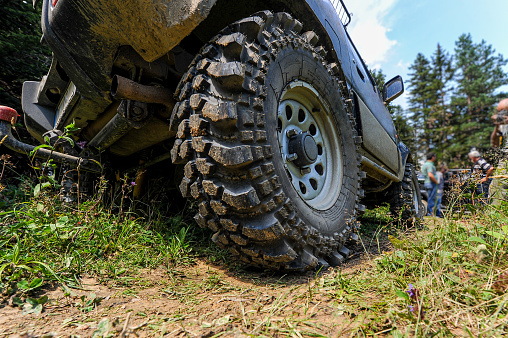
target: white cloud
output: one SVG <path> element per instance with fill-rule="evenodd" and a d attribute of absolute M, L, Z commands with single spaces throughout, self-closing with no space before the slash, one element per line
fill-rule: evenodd
<path fill-rule="evenodd" d="M 405 71 L 407 71 L 409 68 L 411 64 L 411 62 L 404 62 L 401 58 L 397 64 L 397 66 L 400 70 Z"/>
<path fill-rule="evenodd" d="M 370 68 L 375 69 L 381 68 L 381 64 L 387 60 L 390 49 L 396 45 L 397 41 L 388 39 L 387 34 L 390 30 L 388 19 L 389 10 L 393 7 L 398 0 L 359 0 L 355 1 L 350 1 L 346 3 L 349 12 L 353 14 L 352 21 L 348 28 L 349 33 L 363 58 Z"/>

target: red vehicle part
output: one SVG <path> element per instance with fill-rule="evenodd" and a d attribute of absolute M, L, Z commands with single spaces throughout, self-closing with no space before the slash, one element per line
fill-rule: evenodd
<path fill-rule="evenodd" d="M 17 120 L 18 115 L 19 116 L 16 110 L 12 108 L 5 106 L 0 106 L 0 120 L 10 122 L 12 122 L 12 124 L 15 124 Z"/>

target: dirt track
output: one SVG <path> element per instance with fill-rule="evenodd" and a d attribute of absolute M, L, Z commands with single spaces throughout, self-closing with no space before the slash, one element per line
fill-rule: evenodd
<path fill-rule="evenodd" d="M 170 274 L 162 269 L 142 272 L 136 277 L 120 277 L 113 283 L 88 277 L 83 279 L 83 290 L 73 290 L 66 296 L 61 288 L 44 291 L 49 298 L 41 314 L 24 314 L 19 307 L 6 305 L 0 309 L 0 336 L 14 337 L 65 336 L 77 335 L 81 337 L 102 336 L 131 337 L 137 335 L 144 337 L 159 336 L 176 337 L 192 337 L 293 336 L 297 337 L 313 335 L 336 336 L 346 335 L 351 330 L 352 320 L 342 307 L 332 284 L 323 281 L 334 281 L 339 274 L 339 270 L 330 269 L 316 277 L 316 272 L 297 275 L 268 275 L 260 271 L 248 272 L 234 272 L 198 260 L 194 265 L 181 267 Z M 352 274 L 363 265 L 353 260 L 342 271 L 342 275 Z"/>

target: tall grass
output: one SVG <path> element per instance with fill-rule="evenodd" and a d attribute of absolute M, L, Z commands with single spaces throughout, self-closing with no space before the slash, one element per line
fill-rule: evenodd
<path fill-rule="evenodd" d="M 105 279 L 112 278 L 131 273 L 138 268 L 149 268 L 164 267 L 169 270 L 178 265 L 189 263 L 209 241 L 210 234 L 192 225 L 192 219 L 188 216 L 190 205 L 186 209 L 167 214 L 164 203 L 144 209 L 137 208 L 126 193 L 120 196 L 123 206 L 114 202 L 106 203 L 98 196 L 84 203 L 68 205 L 61 202 L 56 191 L 49 189 L 43 190 L 35 197 L 30 197 L 34 192 L 29 180 L 24 180 L 24 185 L 7 184 L 3 186 L 3 203 L 0 208 L 0 292 L 6 297 L 16 294 L 27 294 L 49 283 L 56 282 L 67 287 L 79 287 L 81 276 L 86 273 L 95 275 Z"/>
<path fill-rule="evenodd" d="M 424 230 L 399 231 L 395 235 L 392 230 L 387 236 L 392 245 L 391 249 L 384 252 L 368 262 L 369 266 L 358 274 L 345 275 L 341 273 L 323 279 L 324 286 L 334 289 L 333 297 L 348 305 L 347 309 L 359 325 L 352 335 L 363 336 L 382 333 L 397 336 L 425 337 L 430 336 L 500 336 L 506 334 L 508 323 L 506 319 L 508 295 L 508 205 L 505 201 L 499 206 L 475 206 L 455 203 L 455 210 L 449 209 L 445 219 L 426 218 Z M 369 234 L 379 237 L 381 231 L 374 231 Z M 379 228 L 386 228 L 386 224 L 380 223 Z M 363 238 L 372 239 L 364 234 Z"/>

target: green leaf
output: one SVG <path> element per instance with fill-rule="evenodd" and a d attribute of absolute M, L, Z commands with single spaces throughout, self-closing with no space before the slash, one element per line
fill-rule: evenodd
<path fill-rule="evenodd" d="M 110 329 L 111 326 L 108 319 L 106 317 L 99 322 L 97 329 L 93 332 L 92 337 L 93 338 L 103 337 Z"/>
<path fill-rule="evenodd" d="M 71 266 L 72 261 L 74 257 L 70 256 L 67 256 L 65 259 L 65 267 L 68 268 Z"/>
<path fill-rule="evenodd" d="M 33 309 L 33 313 L 38 314 L 40 314 L 41 313 L 43 309 L 43 305 L 41 304 L 36 305 Z"/>
<path fill-rule="evenodd" d="M 398 239 L 391 235 L 389 235 L 388 238 L 392 244 L 393 244 L 395 248 L 400 249 L 406 249 L 406 246 L 404 242 Z"/>
<path fill-rule="evenodd" d="M 460 284 L 462 282 L 460 278 L 457 276 L 453 274 L 446 274 L 446 277 L 452 281 L 458 284 Z"/>
<path fill-rule="evenodd" d="M 64 127 L 64 133 L 67 134 L 71 134 L 75 131 L 81 130 L 80 129 L 79 127 L 75 127 L 75 121 L 74 121 L 68 125 Z"/>
<path fill-rule="evenodd" d="M 92 302 L 93 301 L 97 298 L 95 293 L 91 293 L 89 294 L 89 298 Z"/>
<path fill-rule="evenodd" d="M 82 308 L 82 312 L 86 313 L 91 312 L 94 308 L 94 306 L 88 306 L 84 308 Z"/>
<path fill-rule="evenodd" d="M 34 289 L 40 287 L 42 285 L 43 281 L 41 278 L 37 278 L 33 279 L 30 283 L 29 286 L 30 289 Z"/>
<path fill-rule="evenodd" d="M 485 231 L 485 233 L 489 235 L 498 239 L 501 239 L 502 240 L 506 238 L 506 234 L 498 233 L 500 232 L 490 231 Z"/>
<path fill-rule="evenodd" d="M 405 292 L 398 289 L 395 291 L 398 297 L 408 301 L 410 300 L 409 294 Z"/>
<path fill-rule="evenodd" d="M 51 187 L 51 183 L 49 182 L 43 182 L 45 183 L 40 183 L 35 186 L 34 191 L 34 196 L 37 197 L 43 189 L 45 189 Z"/>
<path fill-rule="evenodd" d="M 34 192 L 33 193 L 36 198 L 40 193 L 41 191 L 41 184 L 37 184 L 34 188 Z"/>
<path fill-rule="evenodd" d="M 481 243 L 482 244 L 488 245 L 488 243 L 483 239 L 482 238 L 473 236 L 473 237 L 468 238 L 468 241 Z"/>
<path fill-rule="evenodd" d="M 37 299 L 32 298 L 28 297 L 27 299 L 26 297 L 26 302 L 32 305 L 33 306 L 37 306 L 39 304 L 37 300 Z"/>
<path fill-rule="evenodd" d="M 59 139 L 62 139 L 70 143 L 72 147 L 73 146 L 74 148 L 74 140 L 71 138 L 67 136 L 59 136 Z"/>
<path fill-rule="evenodd" d="M 41 313 L 43 309 L 43 305 L 38 303 L 32 304 L 31 302 L 26 302 L 28 303 L 25 303 L 24 308 L 22 313 L 26 315 L 32 313 L 39 314 Z M 30 299 L 31 298 L 27 298 L 27 301 Z"/>
<path fill-rule="evenodd" d="M 43 296 L 37 299 L 38 304 L 45 304 L 49 299 L 50 298 L 46 295 Z"/>
<path fill-rule="evenodd" d="M 58 227 L 66 227 L 64 226 L 68 225 L 69 221 L 69 217 L 67 216 L 63 216 L 61 217 L 57 220 L 56 225 Z"/>
<path fill-rule="evenodd" d="M 218 319 L 217 320 L 215 324 L 217 325 L 215 326 L 221 326 L 229 323 L 230 321 L 230 315 L 227 315 Z"/>
<path fill-rule="evenodd" d="M 30 152 L 30 156 L 33 157 L 39 149 L 44 148 L 50 148 L 48 149 L 53 150 L 55 149 L 51 146 L 46 144 L 42 144 L 38 146 L 37 146 Z"/>
<path fill-rule="evenodd" d="M 18 288 L 24 290 L 28 290 L 30 288 L 29 285 L 28 281 L 24 280 L 22 280 L 18 282 L 17 285 Z"/>
<path fill-rule="evenodd" d="M 20 307 L 23 307 L 24 303 L 21 299 L 22 298 L 17 297 L 13 297 L 12 302 L 15 306 L 16 305 Z"/>

